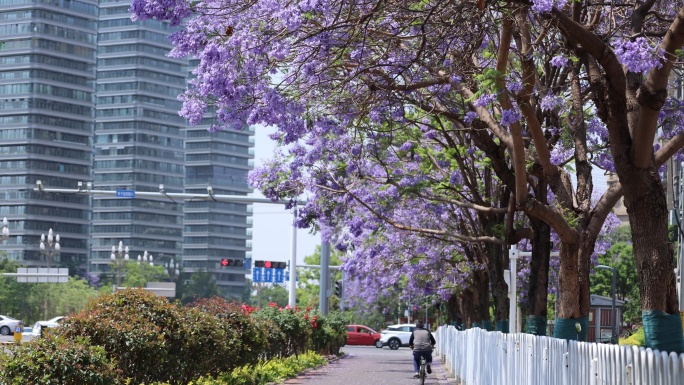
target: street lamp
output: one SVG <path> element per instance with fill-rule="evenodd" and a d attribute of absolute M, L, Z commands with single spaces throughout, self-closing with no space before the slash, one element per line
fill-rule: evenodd
<path fill-rule="evenodd" d="M 40 252 L 47 257 L 47 267 L 50 268 L 51 262 L 52 257 L 59 255 L 60 251 L 60 237 L 58 234 L 53 237 L 53 231 L 50 227 L 47 237 L 43 234 L 41 234 L 40 247 Z"/>
<path fill-rule="evenodd" d="M 117 282 L 113 292 L 115 292 L 117 287 L 121 286 L 121 271 L 124 264 L 128 262 L 129 258 L 129 246 L 123 247 L 123 243 L 121 240 L 118 245 L 118 248 L 113 245 L 111 251 L 111 261 L 115 266 L 117 277 Z"/>
<path fill-rule="evenodd" d="M 617 334 L 616 330 L 617 326 L 616 301 L 616 288 L 617 272 L 615 268 L 609 266 L 603 265 L 596 265 L 597 269 L 603 269 L 612 271 L 612 311 L 611 315 L 612 319 L 611 321 L 612 325 L 612 329 L 611 344 L 617 339 Z"/>
<path fill-rule="evenodd" d="M 173 281 L 174 279 L 180 275 L 180 269 L 179 271 L 180 265 L 176 261 L 175 265 L 174 262 L 173 257 L 169 262 L 165 263 L 164 266 L 165 267 L 170 279 Z"/>
<path fill-rule="evenodd" d="M 6 217 L 4 217 L 2 223 L 3 224 L 2 233 L 0 236 L 0 241 L 3 241 L 8 239 L 10 234 L 8 226 L 8 221 Z"/>
<path fill-rule="evenodd" d="M 150 254 L 145 250 L 142 257 L 140 254 L 137 259 L 139 265 L 142 261 L 143 262 L 147 263 L 149 261 L 150 266 L 153 266 L 153 256 Z"/>

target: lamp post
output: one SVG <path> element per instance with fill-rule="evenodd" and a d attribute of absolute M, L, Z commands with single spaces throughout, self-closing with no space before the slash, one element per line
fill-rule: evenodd
<path fill-rule="evenodd" d="M 611 344 L 617 337 L 616 329 L 617 327 L 616 300 L 616 286 L 617 272 L 615 268 L 609 266 L 603 265 L 597 265 L 596 267 L 599 269 L 612 270 L 612 310 L 611 315 L 612 319 L 611 321 L 612 325 L 611 338 Z"/>
<path fill-rule="evenodd" d="M 47 264 L 48 270 L 51 266 L 52 257 L 59 255 L 60 251 L 60 237 L 57 233 L 54 237 L 53 235 L 53 231 L 50 227 L 47 237 L 43 234 L 41 234 L 40 246 L 40 250 L 41 254 L 45 255 L 47 259 Z"/>
<path fill-rule="evenodd" d="M 164 266 L 170 279 L 173 281 L 180 275 L 180 266 L 178 262 L 174 262 L 173 257 L 169 262 L 165 263 Z"/>
<path fill-rule="evenodd" d="M 143 262 L 147 263 L 149 261 L 150 266 L 153 266 L 153 256 L 150 254 L 145 250 L 142 256 L 140 255 L 138 255 L 137 259 L 139 265 L 142 261 Z"/>
<path fill-rule="evenodd" d="M 2 234 L 0 236 L 0 241 L 3 241 L 8 239 L 10 234 L 8 225 L 8 221 L 6 217 L 4 217 L 2 221 L 3 226 L 2 230 Z"/>
<path fill-rule="evenodd" d="M 129 246 L 123 247 L 123 243 L 121 240 L 118 245 L 118 248 L 113 245 L 111 251 L 111 260 L 113 265 L 115 266 L 117 278 L 116 286 L 114 288 L 113 292 L 116 292 L 116 288 L 118 288 L 121 284 L 121 272 L 124 264 L 128 262 L 129 258 Z"/>

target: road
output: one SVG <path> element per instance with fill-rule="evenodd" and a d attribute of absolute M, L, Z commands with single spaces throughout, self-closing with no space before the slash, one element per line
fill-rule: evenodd
<path fill-rule="evenodd" d="M 287 380 L 284 384 L 293 385 L 297 384 L 306 385 L 346 385 L 350 384 L 359 385 L 416 385 L 419 381 L 413 378 L 412 353 L 409 348 L 401 348 L 397 350 L 391 350 L 387 347 L 380 349 L 374 347 L 356 346 L 344 346 L 342 350 L 346 356 L 321 368 L 306 373 L 294 379 Z M 432 374 L 428 375 L 425 384 L 432 385 L 455 385 L 456 383 L 439 361 L 434 359 L 432 367 Z"/>
<path fill-rule="evenodd" d="M 3 336 L 5 335 L 0 335 L 0 343 L 14 342 L 14 337 L 13 335 Z M 23 342 L 30 341 L 30 340 L 35 337 L 31 334 L 29 333 L 22 333 L 22 340 Z"/>

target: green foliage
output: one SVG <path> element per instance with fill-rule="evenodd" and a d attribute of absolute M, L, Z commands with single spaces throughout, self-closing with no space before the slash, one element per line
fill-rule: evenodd
<path fill-rule="evenodd" d="M 281 307 L 287 306 L 289 302 L 289 292 L 283 287 L 279 285 L 263 284 L 253 284 L 254 293 L 250 300 L 251 305 L 262 308 L 269 306 L 270 303 L 274 303 Z"/>
<path fill-rule="evenodd" d="M 68 283 L 18 283 L 15 277 L 0 277 L 0 314 L 6 314 L 24 321 L 24 325 L 28 326 L 39 320 L 44 320 L 61 315 L 67 315 L 73 312 L 79 311 L 84 308 L 90 299 L 97 297 L 98 292 L 87 284 L 86 280 L 70 277 Z M 15 273 L 20 265 L 3 257 L 0 261 L 0 272 L 10 272 Z"/>
<path fill-rule="evenodd" d="M 306 369 L 319 367 L 327 363 L 325 358 L 313 352 L 307 352 L 296 356 L 277 359 L 255 365 L 250 365 L 234 369 L 232 372 L 222 374 L 216 378 L 204 377 L 190 383 L 187 385 L 264 385 L 268 383 L 279 383 L 289 378 L 294 377 Z M 153 384 L 156 385 L 167 385 L 165 384 Z"/>
<path fill-rule="evenodd" d="M 195 301 L 201 298 L 211 298 L 219 295 L 219 291 L 213 274 L 205 271 L 203 272 L 196 272 L 192 275 L 189 283 L 185 286 L 183 296 L 181 302 L 185 304 Z"/>
<path fill-rule="evenodd" d="M 0 352 L 0 383 L 7 385 L 22 385 L 26 384 L 41 385 L 45 384 L 78 385 L 86 384 L 93 385 L 111 385 L 120 383 L 118 374 L 114 364 L 107 356 L 103 347 L 90 345 L 87 339 L 80 338 L 69 340 L 62 337 L 48 335 L 25 344 L 13 347 L 9 352 L 4 349 Z"/>
<path fill-rule="evenodd" d="M 288 356 L 302 353 L 308 349 L 311 333 L 312 326 L 308 321 L 308 313 L 303 312 L 298 308 L 292 309 L 288 307 L 284 308 L 280 308 L 274 305 L 260 309 L 251 314 L 255 317 L 261 319 L 268 319 L 274 323 L 280 333 L 273 332 L 268 336 L 269 342 L 270 357 L 281 356 Z"/>
<path fill-rule="evenodd" d="M 146 263 L 137 263 L 132 261 L 125 264 L 123 268 L 125 275 L 122 285 L 126 287 L 145 287 L 148 282 L 155 282 L 164 280 L 167 276 L 166 269 L 162 266 L 153 266 Z"/>
<path fill-rule="evenodd" d="M 127 290 L 99 298 L 98 302 L 93 302 L 88 309 L 68 319 L 63 326 L 54 331 L 74 341 L 83 336 L 89 337 L 91 344 L 102 346 L 116 362 L 124 377 L 130 379 L 134 383 L 148 383 L 154 381 L 167 381 L 173 384 L 184 384 L 203 375 L 214 375 L 233 368 L 235 363 L 227 359 L 233 352 L 232 346 L 239 341 L 237 332 L 228 333 L 226 329 L 219 326 L 219 320 L 211 314 L 192 308 L 183 308 L 144 290 Z"/>
<path fill-rule="evenodd" d="M 598 263 L 615 268 L 617 272 L 616 289 L 616 298 L 620 300 L 626 300 L 627 302 L 623 308 L 624 320 L 631 323 L 640 322 L 641 316 L 640 295 L 639 291 L 636 264 L 632 246 L 622 242 L 614 243 L 606 253 L 598 256 Z M 590 290 L 591 294 L 596 294 L 611 297 L 612 293 L 612 273 L 610 270 L 596 270 L 596 274 L 591 277 L 591 283 Z"/>
<path fill-rule="evenodd" d="M 265 331 L 256 324 L 247 313 L 252 309 L 237 303 L 229 303 L 222 298 L 218 297 L 209 299 L 202 299 L 189 305 L 189 306 L 213 315 L 221 320 L 220 324 L 225 330 L 225 334 L 237 333 L 237 338 L 231 347 L 233 351 L 229 356 L 224 357 L 225 360 L 232 361 L 229 366 L 243 366 L 249 364 L 255 364 L 258 360 L 259 356 L 265 349 L 268 342 L 266 336 Z"/>
<path fill-rule="evenodd" d="M 334 311 L 323 317 L 319 317 L 317 321 L 317 328 L 314 328 L 312 334 L 312 346 L 316 352 L 323 354 L 339 354 L 340 348 L 346 344 L 346 333 L 347 317 L 340 311 Z"/>
<path fill-rule="evenodd" d="M 299 279 L 297 294 L 298 305 L 302 307 L 319 307 L 320 286 L 319 282 L 320 278 L 320 269 L 304 268 L 298 268 L 297 272 Z M 313 254 L 305 257 L 304 262 L 308 265 L 320 265 L 321 259 L 320 246 L 317 246 Z M 331 249 L 329 266 L 340 266 L 342 262 L 343 253 L 335 249 Z M 336 269 L 331 269 L 331 277 L 330 281 L 333 282 L 342 279 L 342 273 Z M 340 298 L 333 296 L 330 299 L 330 309 L 339 309 Z"/>
<path fill-rule="evenodd" d="M 645 333 L 643 328 L 639 328 L 635 333 L 628 337 L 623 339 L 619 339 L 618 345 L 632 345 L 636 346 L 645 347 L 646 346 Z"/>

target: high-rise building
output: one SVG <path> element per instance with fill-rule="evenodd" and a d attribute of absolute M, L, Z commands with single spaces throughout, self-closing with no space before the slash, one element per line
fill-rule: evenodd
<path fill-rule="evenodd" d="M 0 194 L 0 216 L 8 216 L 12 236 L 2 245 L 9 258 L 31 266 L 63 265 L 75 269 L 84 269 L 87 263 L 90 208 L 88 196 L 45 194 L 33 192 L 37 180 L 41 180 L 45 186 L 74 188 L 80 180 L 90 180 L 92 161 L 93 107 L 98 9 L 97 1 L 53 0 L 47 1 L 7 0 L 0 9 L 0 152 L 1 185 Z M 39 238 L 51 228 L 60 236 L 61 253 L 53 260 L 39 251 Z"/>
<path fill-rule="evenodd" d="M 193 200 L 186 202 L 184 206 L 185 222 L 183 244 L 183 253 L 185 272 L 211 272 L 216 279 L 217 285 L 223 296 L 240 297 L 244 289 L 246 268 L 244 261 L 250 251 L 251 229 L 251 204 Z M 213 194 L 228 195 L 245 195 L 252 191 L 246 183 L 247 172 L 253 167 L 253 133 L 252 129 L 211 132 L 207 131 L 208 125 L 202 125 L 187 130 L 186 145 L 186 193 L 206 194 L 209 186 Z M 222 258 L 232 262 L 227 266 L 220 265 Z"/>
<path fill-rule="evenodd" d="M 51 228 L 61 237 L 61 256 L 51 264 L 106 275 L 111 273 L 111 249 L 120 242 L 129 247 L 131 259 L 148 252 L 158 265 L 170 260 L 181 261 L 181 270 L 187 273 L 205 271 L 213 274 L 223 295 L 239 296 L 243 292 L 245 269 L 234 266 L 221 268 L 220 259 L 243 260 L 249 256 L 251 233 L 251 207 L 245 204 L 179 200 L 168 197 L 152 198 L 53 194 L 33 192 L 37 179 L 46 187 L 75 188 L 79 182 L 92 182 L 93 190 L 133 190 L 137 192 L 182 192 L 206 194 L 209 185 L 216 194 L 245 195 L 250 192 L 245 176 L 252 166 L 253 131 L 249 129 L 209 133 L 206 126 L 190 128 L 178 114 L 181 104 L 176 97 L 185 90 L 189 72 L 188 60 L 169 58 L 171 26 L 152 20 L 131 22 L 129 9 L 130 3 L 113 0 L 8 0 L 0 10 L 0 138 L 2 179 L 0 217 L 8 216 L 12 235 L 3 248 L 11 258 L 29 266 L 46 266 L 49 260 L 39 252 L 39 238 Z"/>
<path fill-rule="evenodd" d="M 128 3 L 114 0 L 100 0 L 100 15 L 98 33 L 96 104 L 94 147 L 93 189 L 184 192 L 184 150 L 183 131 L 187 122 L 177 114 L 182 104 L 176 98 L 186 87 L 187 61 L 167 57 L 171 45 L 168 38 L 172 31 L 167 24 L 154 21 L 131 22 Z M 165 198 L 156 199 L 146 198 L 126 199 L 94 196 L 93 201 L 91 271 L 101 273 L 109 270 L 111 247 L 121 241 L 130 248 L 133 259 L 147 251 L 159 262 L 172 259 L 179 260 L 182 256 L 183 203 Z"/>

